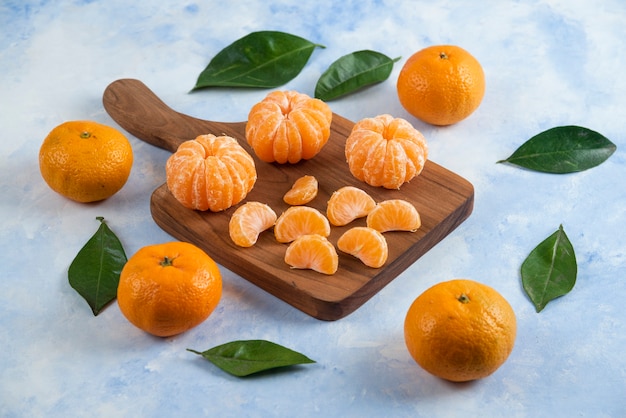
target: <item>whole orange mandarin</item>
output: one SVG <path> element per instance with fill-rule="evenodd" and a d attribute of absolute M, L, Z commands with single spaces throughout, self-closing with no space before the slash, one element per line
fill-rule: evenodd
<path fill-rule="evenodd" d="M 409 353 L 420 366 L 430 373 L 441 378 L 456 382 L 467 381 L 483 378 L 495 372 L 506 360 L 512 351 L 516 336 L 516 319 L 513 309 L 503 296 L 491 287 L 471 280 L 458 279 L 437 284 L 426 290 L 413 302 L 406 315 L 404 327 L 405 340 Z"/>
<path fill-rule="evenodd" d="M 53 190 L 66 197 L 79 202 L 92 202 L 106 199 L 119 191 L 125 184 L 130 174 L 133 161 L 133 153 L 130 143 L 122 133 L 111 127 L 92 121 L 70 121 L 59 125 L 52 130 L 43 141 L 39 153 L 39 163 L 41 175 L 45 181 Z"/>
<path fill-rule="evenodd" d="M 457 46 L 449 45 L 440 45 L 428 47 L 417 52 L 410 57 L 402 68 L 397 81 L 397 93 L 402 106 L 412 115 L 421 120 L 428 123 L 441 126 L 454 124 L 466 118 L 478 108 L 483 98 L 485 91 L 485 76 L 481 65 L 469 52 Z"/>
<path fill-rule="evenodd" d="M 176 335 L 197 326 L 209 317 L 218 304 L 222 294 L 222 279 L 217 264 L 201 249 L 189 243 L 181 242 L 171 242 L 143 247 L 128 260 L 121 272 L 117 293 L 117 301 L 123 315 L 133 324 L 144 331 L 154 335 L 164 337 Z"/>

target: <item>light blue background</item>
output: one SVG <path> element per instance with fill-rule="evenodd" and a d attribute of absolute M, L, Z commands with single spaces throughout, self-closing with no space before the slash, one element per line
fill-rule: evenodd
<path fill-rule="evenodd" d="M 483 417 L 626 417 L 626 322 L 624 313 L 626 249 L 625 125 L 626 5 L 622 0 L 453 1 L 158 1 L 42 1 L 4 0 L 0 3 L 0 284 L 0 417 L 314 416 Z M 361 49 L 372 49 L 400 59 L 388 81 L 329 104 L 335 112 L 353 120 L 384 113 L 408 119 L 428 138 L 431 159 L 470 180 L 475 188 L 475 210 L 468 220 L 356 312 L 336 322 L 312 319 L 224 269 L 224 297 L 213 315 L 201 326 L 168 340 L 149 337 L 125 321 L 115 302 L 96 318 L 67 282 L 67 268 L 80 248 L 99 226 L 95 216 L 104 216 L 130 256 L 142 246 L 172 240 L 150 219 L 149 196 L 165 180 L 164 165 L 169 154 L 129 135 L 136 159 L 128 183 L 117 195 L 99 204 L 76 204 L 52 192 L 40 178 L 37 156 L 41 141 L 52 128 L 66 120 L 89 119 L 117 126 L 101 106 L 102 92 L 111 81 L 128 77 L 141 79 L 174 109 L 203 119 L 244 121 L 248 111 L 267 91 L 205 90 L 188 95 L 199 73 L 221 48 L 254 30 L 284 30 L 327 46 L 316 50 L 301 75 L 283 87 L 312 94 L 319 75 L 339 56 Z M 518 339 L 510 359 L 490 378 L 467 384 L 452 384 L 428 375 L 413 362 L 404 345 L 402 325 L 409 305 L 426 287 L 457 277 L 471 278 L 495 287 L 510 301 L 518 317 Z M 476 113 L 456 126 L 437 128 L 419 122 L 400 107 L 394 87 L 400 68 L 412 53 L 431 44 L 454 43 L 467 49 L 483 64 L 488 85 L 484 101 Z M 508 156 L 525 140 L 547 128 L 574 123 L 601 132 L 619 147 L 605 164 L 585 172 L 562 176 L 534 173 L 494 162 Z M 537 314 L 521 287 L 519 268 L 531 249 L 562 225 L 575 247 L 579 271 L 575 289 Z M 185 349 L 203 350 L 235 339 L 267 339 L 300 351 L 318 363 L 244 380 L 229 376 Z"/>

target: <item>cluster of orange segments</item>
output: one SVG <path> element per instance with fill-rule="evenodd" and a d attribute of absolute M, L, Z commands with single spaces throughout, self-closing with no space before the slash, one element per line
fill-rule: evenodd
<path fill-rule="evenodd" d="M 306 205 L 318 195 L 318 180 L 312 175 L 305 175 L 297 180 L 282 198 L 290 207 L 279 216 L 264 202 L 248 201 L 236 209 L 229 222 L 229 234 L 235 245 L 249 247 L 255 244 L 261 232 L 273 228 L 276 241 L 288 244 L 284 261 L 293 268 L 311 269 L 326 274 L 334 274 L 338 267 L 338 255 L 334 245 L 328 241 L 331 225 L 344 226 L 358 218 L 367 217 L 367 227 L 353 227 L 342 235 L 336 243 L 339 250 L 357 257 L 367 266 L 377 268 L 384 265 L 388 257 L 387 242 L 381 233 L 392 230 L 415 231 L 421 224 L 419 214 L 412 204 L 403 200 L 390 200 L 377 203 L 363 190 L 350 186 L 335 191 L 328 202 L 326 214 Z M 204 211 L 222 211 L 243 202 L 258 178 L 253 158 L 234 138 L 208 134 L 183 143 L 166 163 L 167 185 L 174 197 L 187 208 Z M 333 112 L 325 102 L 294 91 L 273 91 L 251 108 L 245 130 L 246 140 L 258 158 L 265 163 L 292 164 L 315 157 L 329 140 Z M 396 189 L 420 174 L 428 157 L 427 145 L 423 135 L 405 120 L 384 114 L 357 122 L 345 142 L 345 156 L 349 170 L 354 177 L 372 186 Z"/>
<path fill-rule="evenodd" d="M 313 270 L 328 275 L 334 274 L 338 268 L 339 258 L 335 246 L 328 240 L 332 226 L 344 226 L 359 218 L 366 217 L 366 226 L 355 226 L 350 228 L 339 237 L 336 244 L 340 251 L 356 257 L 368 267 L 379 268 L 384 265 L 388 257 L 387 241 L 383 233 L 389 231 L 416 231 L 421 225 L 421 219 L 414 205 L 405 200 L 395 199 L 385 200 L 378 203 L 365 191 L 353 186 L 345 186 L 333 192 L 328 202 L 325 214 L 314 208 L 306 205 L 317 195 L 318 181 L 314 176 L 306 175 L 296 180 L 291 189 L 285 193 L 283 200 L 292 205 L 279 216 L 268 204 L 255 201 L 246 202 L 235 210 L 229 221 L 229 235 L 235 244 L 242 247 L 250 247 L 255 245 L 261 233 L 272 228 L 277 242 L 289 244 L 285 252 L 285 262 L 293 268 Z"/>

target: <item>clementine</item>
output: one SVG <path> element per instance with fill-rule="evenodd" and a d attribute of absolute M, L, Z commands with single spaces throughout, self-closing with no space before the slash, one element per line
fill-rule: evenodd
<path fill-rule="evenodd" d="M 275 91 L 268 94 L 263 100 L 252 107 L 249 113 L 245 131 L 246 139 L 259 159 L 265 162 L 290 163 L 295 163 L 303 159 L 307 160 L 312 158 L 319 153 L 330 137 L 330 127 L 332 119 L 332 111 L 326 103 L 318 99 L 312 98 L 305 94 L 294 91 Z"/>
<path fill-rule="evenodd" d="M 458 382 L 479 379 L 491 375 L 506 361 L 512 351 L 516 336 L 516 319 L 513 309 L 504 297 L 494 289 L 484 284 L 470 280 L 458 279 L 437 284 L 428 289 L 415 299 L 407 313 L 404 325 L 405 342 L 409 352 L 415 361 L 428 372 L 443 379 Z"/>
<path fill-rule="evenodd" d="M 435 125 L 450 125 L 465 119 L 479 107 L 485 92 L 485 76 L 481 65 L 469 52 L 457 46 L 449 45 L 439 45 L 425 48 L 412 55 L 406 62 L 400 72 L 397 82 L 397 92 L 401 104 L 410 114 L 423 121 Z"/>
<path fill-rule="evenodd" d="M 117 301 L 122 314 L 135 326 L 153 335 L 164 337 L 176 335 L 197 326 L 209 317 L 218 304 L 222 293 L 222 279 L 217 264 L 204 251 L 190 243 L 180 242 L 170 242 L 142 247 L 127 262 L 122 270 L 117 291 Z"/>
<path fill-rule="evenodd" d="M 93 202 L 103 200 L 118 192 L 125 184 L 130 174 L 133 161 L 133 154 L 131 146 L 127 138 L 115 128 L 91 121 L 68 121 L 54 128 L 44 140 L 39 152 L 39 164 L 41 175 L 50 188 L 62 195 L 78 202 Z"/>

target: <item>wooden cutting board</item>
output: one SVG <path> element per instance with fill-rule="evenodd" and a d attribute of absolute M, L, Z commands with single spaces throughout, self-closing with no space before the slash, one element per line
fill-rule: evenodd
<path fill-rule="evenodd" d="M 110 84 L 104 92 L 103 103 L 106 110 L 119 125 L 134 136 L 151 144 L 174 152 L 181 143 L 202 134 L 228 135 L 234 137 L 255 158 L 258 180 L 245 201 L 260 201 L 268 204 L 279 214 L 288 207 L 281 199 L 296 179 L 304 175 L 314 175 L 319 181 L 319 195 L 309 205 L 325 213 L 326 204 L 332 192 L 343 186 L 351 185 L 364 189 L 377 201 L 395 198 L 406 199 L 415 205 L 421 216 L 423 226 L 416 232 L 386 232 L 390 257 L 381 269 L 368 268 L 354 257 L 339 253 L 339 269 L 334 276 L 326 276 L 313 271 L 290 269 L 284 261 L 284 255 L 287 245 L 276 242 L 271 230 L 264 232 L 255 246 L 248 248 L 237 247 L 231 242 L 228 232 L 229 217 L 237 207 L 218 213 L 192 211 L 179 204 L 164 184 L 155 190 L 151 197 L 150 207 L 153 218 L 160 227 L 178 240 L 191 242 L 206 251 L 216 262 L 305 313 L 322 320 L 336 320 L 352 313 L 463 222 L 472 213 L 474 197 L 473 186 L 463 178 L 431 161 L 427 162 L 421 175 L 397 190 L 371 187 L 355 179 L 349 171 L 344 154 L 344 145 L 354 123 L 334 113 L 329 142 L 315 158 L 292 165 L 269 164 L 259 161 L 245 140 L 245 122 L 233 123 L 216 122 L 198 119 L 172 110 L 141 82 L 133 79 L 121 79 Z M 333 227 L 329 240 L 335 244 L 338 237 L 349 227 L 366 224 L 362 218 L 345 227 Z M 418 280 L 420 277 L 407 277 L 406 280 Z"/>

